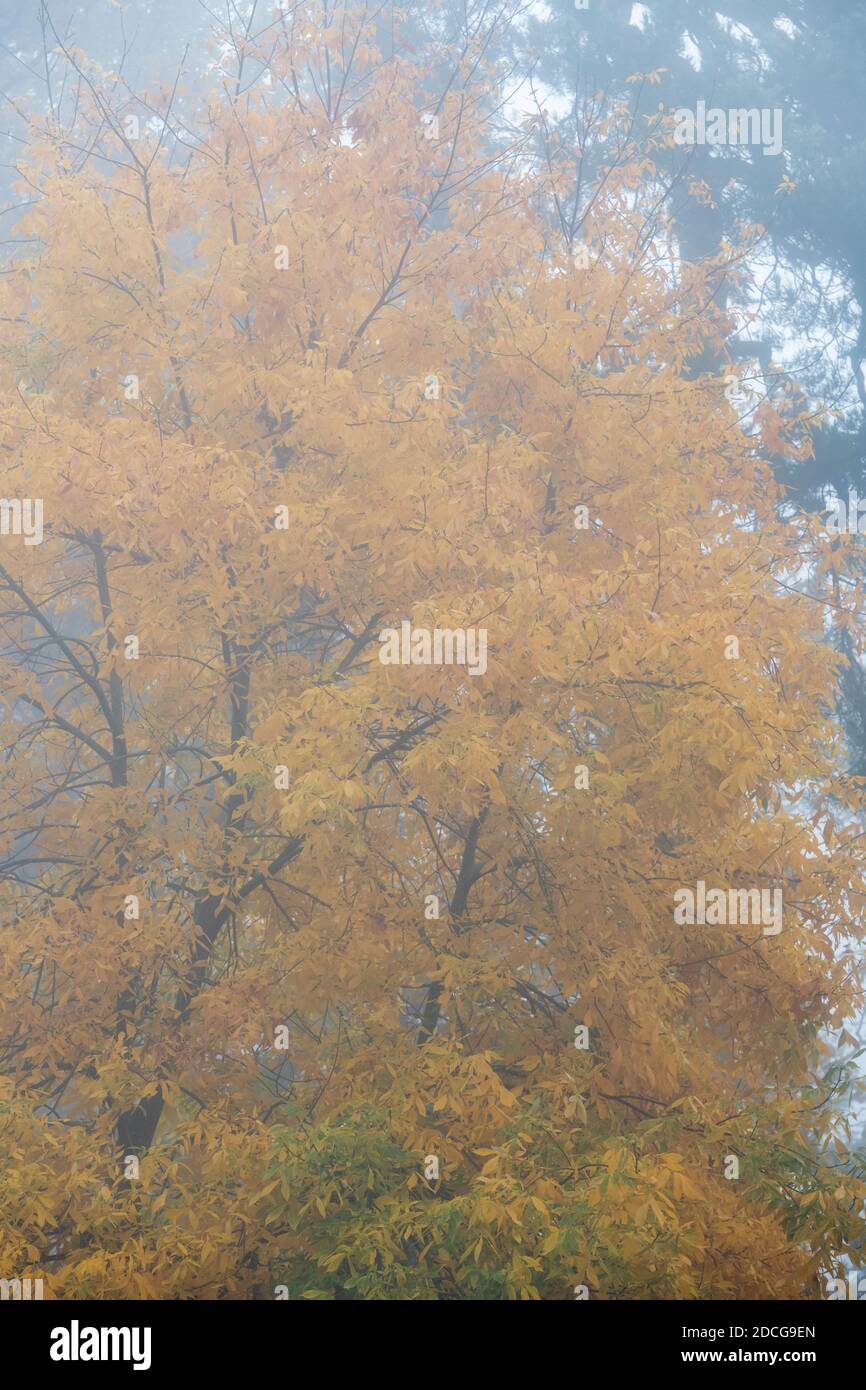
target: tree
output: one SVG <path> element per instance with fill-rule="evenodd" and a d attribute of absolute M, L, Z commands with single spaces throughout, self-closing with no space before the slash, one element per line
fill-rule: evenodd
<path fill-rule="evenodd" d="M 512 31 L 510 47 L 521 67 L 569 102 L 564 128 L 581 131 L 601 100 L 631 92 L 637 127 L 654 121 L 658 106 L 694 108 L 698 99 L 730 109 L 777 108 L 783 121 L 784 151 L 781 159 L 756 158 L 738 146 L 696 145 L 687 151 L 688 175 L 705 183 L 709 196 L 700 201 L 683 195 L 684 180 L 672 179 L 671 206 L 681 255 L 701 259 L 738 235 L 737 222 L 744 218 L 766 229 L 754 258 L 760 269 L 760 292 L 740 307 L 746 332 L 725 341 L 723 357 L 754 380 L 759 391 L 774 394 L 790 374 L 815 401 L 831 401 L 837 413 L 814 430 L 808 456 L 771 455 L 778 476 L 786 485 L 786 503 L 815 513 L 853 489 L 863 492 L 866 435 L 863 310 L 866 287 L 866 256 L 862 246 L 864 142 L 851 113 L 857 109 L 863 67 L 866 8 L 861 1 L 807 0 L 708 3 L 692 0 L 634 6 L 614 0 L 594 0 L 587 10 L 577 10 L 570 0 L 552 0 L 545 12 Z M 843 645 L 847 660 L 839 691 L 852 768 L 861 769 L 866 754 L 861 633 Z M 650 73 L 658 80 L 635 85 L 633 75 Z M 672 170 L 682 166 L 683 149 L 669 157 Z M 780 197 L 781 170 L 788 180 Z M 748 309 L 758 320 L 748 325 Z"/>
<path fill-rule="evenodd" d="M 857 108 L 866 12 L 862 3 L 808 0 L 707 3 L 682 0 L 639 7 L 603 0 L 580 12 L 567 0 L 552 0 L 547 17 L 530 17 L 525 38 L 515 31 L 513 44 L 523 64 L 574 104 L 568 123 L 594 93 L 617 97 L 630 90 L 639 119 L 650 118 L 658 108 L 694 107 L 698 100 L 727 108 L 777 108 L 782 112 L 783 158 L 757 158 L 735 145 L 695 145 L 687 150 L 690 175 L 705 182 L 711 196 L 703 202 L 678 197 L 673 205 L 682 254 L 698 258 L 713 254 L 742 217 L 765 228 L 759 338 L 732 350 L 766 374 L 773 352 L 785 347 L 787 362 L 816 398 L 833 399 L 844 417 L 816 432 L 811 460 L 787 460 L 786 480 L 799 503 L 818 508 L 829 485 L 841 492 L 863 479 L 862 311 L 866 267 L 861 246 L 863 142 L 850 112 Z M 629 78 L 653 72 L 659 81 L 635 88 Z M 777 193 L 782 170 L 792 183 L 783 198 Z"/>
<path fill-rule="evenodd" d="M 862 1183 L 849 1171 L 839 1069 L 827 1065 L 820 1032 L 843 1027 L 857 1000 L 851 950 L 860 933 L 861 847 L 825 810 L 857 792 L 832 772 L 834 656 L 822 642 L 821 608 L 790 584 L 812 524 L 781 525 L 767 449 L 807 447 L 796 410 L 766 407 L 747 436 L 717 379 L 688 369 L 700 344 L 725 332 L 713 291 L 740 254 L 682 268 L 673 258 L 654 167 L 623 132 L 591 207 L 564 236 L 553 215 L 573 180 L 573 148 L 534 163 L 532 129 L 503 151 L 485 141 L 496 78 L 482 58 L 489 30 L 454 63 L 444 90 L 424 86 L 445 56 L 395 51 L 382 60 L 369 17 L 299 5 L 242 46 L 264 76 L 245 89 L 225 55 L 194 132 L 166 101 L 160 145 L 129 138 L 113 85 L 70 53 L 67 114 L 34 131 L 21 176 L 35 200 L 2 281 L 2 434 L 8 524 L 2 537 L 2 1104 L 9 1156 L 0 1176 L 3 1269 L 44 1270 L 53 1296 L 423 1298 L 689 1297 L 813 1295 L 861 1233 Z M 709 924 L 678 921 L 676 896 L 705 883 L 746 914 Z M 760 892 L 783 895 L 783 916 L 754 915 Z"/>

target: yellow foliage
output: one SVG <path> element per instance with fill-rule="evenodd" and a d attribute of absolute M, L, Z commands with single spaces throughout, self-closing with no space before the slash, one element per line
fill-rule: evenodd
<path fill-rule="evenodd" d="M 844 1131 L 828 1099 L 821 1036 L 852 1015 L 857 983 L 844 943 L 859 937 L 863 850 L 845 824 L 853 789 L 834 773 L 833 656 L 822 640 L 822 609 L 791 582 L 814 535 L 780 518 L 767 452 L 804 429 L 795 415 L 764 414 L 765 436 L 744 434 L 717 378 L 692 372 L 693 357 L 728 326 L 711 304 L 727 262 L 673 269 L 652 171 L 626 148 L 583 219 L 588 270 L 550 216 L 574 164 L 539 161 L 529 133 L 511 150 L 489 146 L 490 73 L 468 53 L 441 100 L 412 58 L 378 55 L 373 22 L 353 12 L 322 36 L 306 6 L 268 39 L 269 85 L 217 82 L 179 159 L 125 140 L 111 84 L 83 84 L 75 130 L 36 129 L 20 169 L 36 200 L 21 222 L 29 241 L 0 278 L 0 431 L 6 496 L 44 500 L 44 542 L 0 541 L 3 914 L 0 1269 L 41 1258 L 53 1297 L 268 1298 L 284 1282 L 294 1297 L 565 1298 L 577 1282 L 603 1297 L 800 1297 L 859 1234 L 864 1184 L 819 1160 L 818 1142 Z M 673 892 L 697 884 L 784 890 L 784 929 L 674 922 Z M 381 631 L 485 630 L 487 664 L 382 662 Z M 419 120 L 425 91 L 439 115 L 435 139 Z M 303 91 L 293 81 L 306 67 L 329 80 Z"/>

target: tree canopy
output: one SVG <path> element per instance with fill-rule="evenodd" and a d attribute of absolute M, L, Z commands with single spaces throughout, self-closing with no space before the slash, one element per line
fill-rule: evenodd
<path fill-rule="evenodd" d="M 68 51 L 68 108 L 33 123 L 21 170 L 21 244 L 0 279 L 0 432 L 6 497 L 41 500 L 44 535 L 0 540 L 0 705 L 3 757 L 0 1107 L 9 1155 L 0 1172 L 2 1267 L 45 1271 L 54 1297 L 533 1298 L 811 1297 L 861 1237 L 864 1185 L 850 1161 L 844 1073 L 827 1048 L 856 1008 L 863 847 L 846 815 L 863 786 L 840 772 L 832 706 L 838 659 L 825 639 L 825 607 L 795 583 L 804 555 L 827 555 L 816 520 L 781 518 L 772 454 L 807 455 L 810 420 L 793 390 L 764 403 L 746 429 L 718 371 L 695 371 L 696 356 L 730 332 L 718 285 L 742 271 L 743 244 L 688 263 L 677 256 L 666 197 L 671 125 L 635 145 L 626 108 L 612 103 L 603 132 L 614 155 L 572 217 L 560 216 L 585 172 L 581 148 L 532 117 L 506 146 L 490 138 L 500 81 L 483 33 L 454 56 L 381 43 L 378 16 L 301 4 L 214 56 L 213 82 L 192 123 L 165 92 L 154 134 L 116 81 Z M 678 889 L 781 893 L 781 923 L 675 920 Z M 857 584 L 839 598 L 838 560 L 815 571 L 838 623 L 852 622 Z M 400 634 L 400 662 L 382 660 L 390 630 Z M 429 657 L 437 630 L 452 660 Z M 246 86 L 239 63 L 266 76 Z"/>

